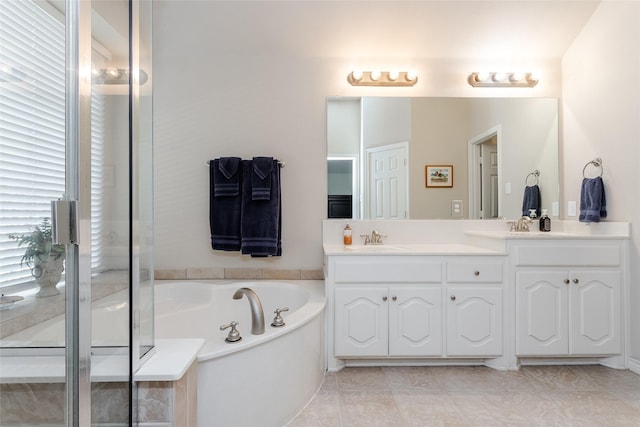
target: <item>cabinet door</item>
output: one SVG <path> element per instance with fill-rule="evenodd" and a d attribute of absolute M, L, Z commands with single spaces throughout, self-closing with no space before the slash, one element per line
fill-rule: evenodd
<path fill-rule="evenodd" d="M 516 331 L 516 354 L 520 356 L 555 355 L 566 355 L 569 350 L 568 323 L 568 306 L 567 302 L 569 286 L 568 273 L 563 271 L 516 272 Z"/>
<path fill-rule="evenodd" d="M 502 354 L 503 319 L 502 310 L 502 289 L 479 286 L 471 287 L 452 287 L 447 290 L 447 356 L 492 356 Z"/>
<path fill-rule="evenodd" d="M 442 356 L 442 331 L 441 288 L 398 288 L 390 287 L 389 292 L 389 354 L 393 356 Z"/>
<path fill-rule="evenodd" d="M 364 286 L 355 288 L 339 288 L 335 290 L 335 331 L 334 339 L 336 356 L 388 356 L 388 313 L 387 288 L 372 288 Z"/>
<path fill-rule="evenodd" d="M 596 355 L 617 354 L 621 353 L 621 278 L 619 272 L 595 271 L 571 271 L 570 276 L 570 304 L 571 308 L 570 329 L 570 355 Z"/>

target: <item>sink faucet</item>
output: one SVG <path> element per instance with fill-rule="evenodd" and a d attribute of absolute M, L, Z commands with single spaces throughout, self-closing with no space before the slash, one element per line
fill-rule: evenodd
<path fill-rule="evenodd" d="M 381 233 L 374 229 L 369 237 L 369 235 L 359 235 L 364 238 L 364 245 L 382 245 L 383 243 L 382 238 L 387 236 Z"/>
<path fill-rule="evenodd" d="M 523 217 L 519 218 L 517 222 L 515 221 L 507 221 L 510 226 L 510 231 L 523 232 L 528 232 L 529 230 L 529 226 L 533 221 L 530 217 L 526 216 L 521 216 Z"/>
<path fill-rule="evenodd" d="M 240 288 L 234 293 L 233 298 L 237 300 L 242 298 L 245 294 L 250 304 L 251 314 L 251 321 L 252 325 L 251 332 L 254 335 L 260 335 L 264 333 L 265 329 L 265 325 L 263 308 L 260 300 L 257 294 L 251 288 Z"/>

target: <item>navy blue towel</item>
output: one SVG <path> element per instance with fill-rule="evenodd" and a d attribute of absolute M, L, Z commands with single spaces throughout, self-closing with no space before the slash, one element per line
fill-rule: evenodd
<path fill-rule="evenodd" d="M 272 157 L 253 157 L 252 168 L 253 166 L 253 173 L 251 177 L 252 185 L 252 200 L 269 200 L 271 196 L 272 171 L 277 168 L 277 162 L 274 162 Z"/>
<path fill-rule="evenodd" d="M 213 250 L 236 251 L 241 250 L 241 225 L 242 203 L 242 180 L 243 176 L 241 158 L 219 158 L 210 162 L 210 220 L 211 242 Z"/>
<path fill-rule="evenodd" d="M 252 176 L 254 175 L 253 160 L 243 160 L 241 235 L 242 239 L 241 250 L 243 254 L 248 254 L 254 257 L 278 256 L 282 255 L 281 240 L 281 226 L 282 222 L 281 211 L 280 170 L 277 160 L 272 160 L 272 170 L 270 174 L 270 196 L 268 200 L 262 199 L 254 200 L 252 188 Z"/>
<path fill-rule="evenodd" d="M 580 209 L 579 218 L 579 222 L 600 222 L 601 219 L 607 216 L 604 184 L 601 177 L 594 178 L 584 178 L 582 182 L 581 189 Z"/>
<path fill-rule="evenodd" d="M 530 209 L 535 209 L 538 216 L 541 212 L 541 199 L 540 190 L 538 185 L 534 185 L 532 186 L 526 186 L 524 192 L 522 210 L 522 216 L 530 216 Z"/>

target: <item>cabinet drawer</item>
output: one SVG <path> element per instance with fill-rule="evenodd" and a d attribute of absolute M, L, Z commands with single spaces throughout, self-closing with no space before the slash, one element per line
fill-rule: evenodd
<path fill-rule="evenodd" d="M 447 281 L 451 283 L 498 283 L 503 281 L 503 263 L 491 262 L 449 262 L 447 265 Z"/>
<path fill-rule="evenodd" d="M 349 257 L 349 260 L 336 260 L 335 267 L 335 282 L 364 283 L 391 283 L 395 282 L 408 283 L 438 283 L 442 281 L 442 263 L 433 261 L 429 262 L 421 258 L 400 260 L 398 259 L 381 259 L 381 257 Z"/>

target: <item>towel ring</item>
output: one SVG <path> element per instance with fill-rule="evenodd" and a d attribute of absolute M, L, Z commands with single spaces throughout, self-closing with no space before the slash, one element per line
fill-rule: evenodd
<path fill-rule="evenodd" d="M 591 165 L 600 168 L 600 172 L 599 177 L 602 177 L 603 173 L 602 159 L 600 158 L 595 158 L 595 159 L 585 164 L 583 168 L 583 178 L 586 178 L 585 172 L 588 166 Z"/>
<path fill-rule="evenodd" d="M 535 184 L 533 185 L 538 185 L 539 181 L 539 179 L 538 179 L 540 174 L 539 170 L 534 170 L 533 172 L 529 173 L 525 179 L 525 186 L 528 186 L 529 177 L 532 176 L 534 176 L 535 180 Z"/>

